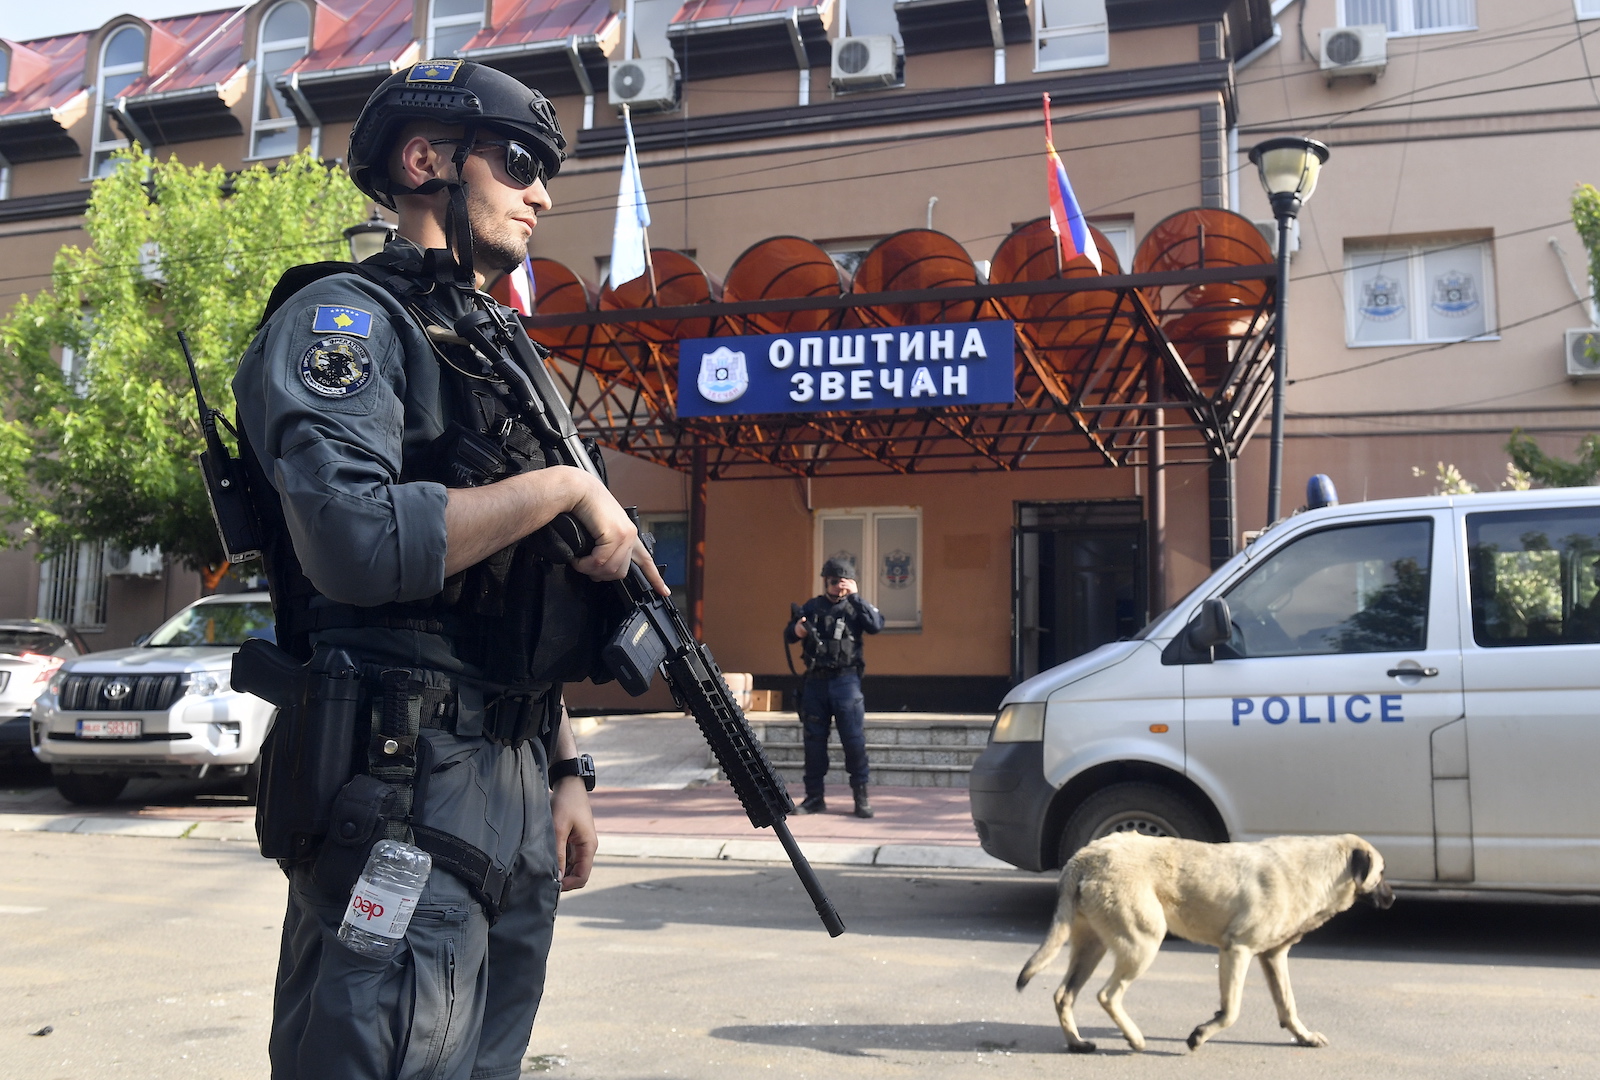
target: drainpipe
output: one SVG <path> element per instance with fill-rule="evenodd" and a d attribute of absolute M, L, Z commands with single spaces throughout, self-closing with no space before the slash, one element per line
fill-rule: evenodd
<path fill-rule="evenodd" d="M 998 7 L 998 0 L 987 0 L 986 5 L 992 44 L 994 51 L 994 68 L 993 79 L 994 85 L 1002 85 L 1006 83 L 1006 54 L 1003 28 Z"/>
<path fill-rule="evenodd" d="M 584 97 L 582 128 L 588 130 L 593 128 L 595 96 L 594 87 L 580 55 L 577 36 L 573 35 L 568 39 L 567 50 L 577 81 Z"/>
<path fill-rule="evenodd" d="M 298 106 L 302 114 L 308 122 L 311 134 L 308 148 L 312 156 L 320 159 L 320 145 L 322 130 L 322 123 L 300 88 L 300 75 L 298 71 L 290 74 L 285 87 Z"/>
<path fill-rule="evenodd" d="M 109 106 L 111 112 L 125 132 L 134 140 L 140 143 L 147 152 L 153 152 L 154 145 L 131 118 L 126 108 L 127 98 L 124 96 L 117 99 L 115 103 Z"/>
<path fill-rule="evenodd" d="M 810 104 L 810 62 L 805 47 L 799 24 L 799 10 L 791 7 L 786 25 L 799 70 L 798 79 L 798 106 L 804 107 Z"/>

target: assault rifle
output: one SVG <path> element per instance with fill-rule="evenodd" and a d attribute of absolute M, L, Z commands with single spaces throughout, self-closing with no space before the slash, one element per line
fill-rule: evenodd
<path fill-rule="evenodd" d="M 782 779 L 776 774 L 707 647 L 696 641 L 672 601 L 656 592 L 638 565 L 630 565 L 628 577 L 614 584 L 630 612 L 603 651 L 605 661 L 624 689 L 633 696 L 644 694 L 659 669 L 680 705 L 692 714 L 754 828 L 772 827 L 831 937 L 842 934 L 846 928 L 784 820 L 795 808 Z M 494 309 L 477 308 L 456 322 L 454 331 L 479 351 L 516 397 L 526 420 L 545 438 L 559 446 L 565 463 L 600 477 L 545 366 L 529 339 Z M 547 527 L 575 557 L 591 550 L 594 543 L 577 520 L 565 513 Z"/>

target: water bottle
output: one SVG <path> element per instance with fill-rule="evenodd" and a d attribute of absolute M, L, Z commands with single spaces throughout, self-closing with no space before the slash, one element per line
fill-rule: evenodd
<path fill-rule="evenodd" d="M 364 870 L 354 889 L 337 935 L 340 941 L 355 952 L 386 959 L 398 950 L 431 870 L 431 856 L 420 848 L 404 843 L 385 839 L 375 845 Z"/>

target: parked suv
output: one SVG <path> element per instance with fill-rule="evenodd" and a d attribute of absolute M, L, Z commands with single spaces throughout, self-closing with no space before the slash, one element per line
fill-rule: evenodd
<path fill-rule="evenodd" d="M 25 620 L 0 620 L 0 760 L 9 761 L 16 758 L 32 760 L 29 719 L 32 706 L 50 679 L 66 659 L 76 657 L 90 651 L 83 641 L 72 629 L 59 623 L 29 619 Z"/>
<path fill-rule="evenodd" d="M 114 801 L 131 778 L 236 778 L 243 793 L 253 795 L 261 747 L 275 713 L 272 705 L 256 697 L 230 690 L 232 653 L 249 637 L 274 638 L 273 611 L 266 592 L 204 597 L 182 610 L 135 647 L 101 652 L 64 662 L 32 709 L 33 752 L 51 768 L 57 789 L 71 802 L 92 805 Z"/>

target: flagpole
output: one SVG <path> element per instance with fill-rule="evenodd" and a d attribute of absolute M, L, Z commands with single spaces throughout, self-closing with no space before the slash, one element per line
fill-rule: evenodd
<path fill-rule="evenodd" d="M 1047 147 L 1053 150 L 1053 133 L 1050 109 L 1051 99 L 1049 92 L 1043 92 L 1042 96 L 1045 128 Z M 1061 237 L 1055 231 L 1055 223 L 1052 215 L 1052 234 L 1055 238 L 1053 246 L 1055 258 L 1057 265 L 1057 278 L 1061 277 L 1064 270 L 1061 255 Z"/>

